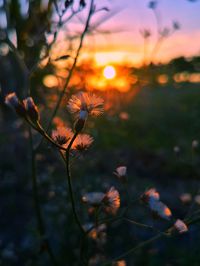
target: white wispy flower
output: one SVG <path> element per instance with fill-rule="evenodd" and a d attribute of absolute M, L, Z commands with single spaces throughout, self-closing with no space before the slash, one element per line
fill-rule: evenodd
<path fill-rule="evenodd" d="M 182 220 L 178 219 L 177 219 L 174 225 L 174 226 L 176 229 L 180 234 L 184 233 L 188 231 L 188 227 L 187 226 Z"/>
<path fill-rule="evenodd" d="M 86 134 L 79 134 L 73 143 L 71 149 L 77 151 L 81 152 L 86 150 L 90 147 L 94 140 L 90 135 Z"/>
<path fill-rule="evenodd" d="M 88 236 L 93 239 L 96 240 L 103 242 L 107 239 L 104 238 L 106 237 L 106 233 L 105 232 L 107 228 L 106 224 L 102 224 L 96 227 L 95 226 L 93 223 L 88 223 L 83 226 L 86 231 L 90 230 Z"/>
<path fill-rule="evenodd" d="M 102 98 L 90 93 L 82 92 L 81 92 L 76 95 L 73 95 L 69 101 L 67 106 L 69 111 L 77 116 L 77 118 L 80 118 L 85 120 L 87 117 L 87 115 L 98 116 L 102 114 L 104 110 L 103 107 L 104 100 Z"/>
<path fill-rule="evenodd" d="M 111 187 L 109 191 L 105 194 L 105 196 L 103 200 L 105 205 L 105 209 L 108 213 L 115 214 L 116 214 L 116 213 L 120 206 L 120 196 L 118 191 L 113 187 Z"/>
<path fill-rule="evenodd" d="M 197 140 L 193 140 L 192 143 L 192 148 L 195 149 L 199 147 L 199 141 Z"/>
<path fill-rule="evenodd" d="M 141 196 L 141 200 L 148 205 L 148 206 L 152 212 L 161 218 L 168 220 L 171 218 L 172 214 L 170 209 L 161 201 L 160 200 L 160 196 L 158 192 L 157 192 L 155 188 L 152 188 L 147 191 Z"/>
<path fill-rule="evenodd" d="M 151 199 L 149 202 L 149 206 L 152 212 L 161 218 L 166 219 L 164 220 L 169 220 L 171 218 L 172 214 L 170 209 L 162 202 L 157 200 Z"/>
<path fill-rule="evenodd" d="M 123 178 L 126 177 L 127 171 L 127 167 L 125 166 L 120 166 L 118 167 L 117 167 L 113 173 L 119 178 Z"/>
<path fill-rule="evenodd" d="M 25 108 L 24 103 L 20 101 L 15 92 L 11 92 L 13 93 L 9 93 L 5 98 L 5 104 L 7 105 L 16 111 L 20 116 L 24 117 L 26 115 L 26 111 Z"/>
<path fill-rule="evenodd" d="M 11 93 L 9 93 L 5 98 L 5 104 L 6 104 L 11 107 L 13 108 L 14 106 L 14 108 L 18 106 L 19 104 L 19 100 L 15 92 Z"/>
<path fill-rule="evenodd" d="M 105 193 L 101 192 L 91 192 L 84 194 L 82 198 L 82 201 L 89 204 L 93 206 L 97 206 L 101 205 L 103 200 L 105 196 Z"/>
<path fill-rule="evenodd" d="M 52 139 L 57 143 L 60 145 L 63 145 L 67 143 L 70 138 L 71 138 L 73 134 L 71 129 L 63 126 L 62 127 L 58 127 L 57 129 L 52 131 Z"/>
<path fill-rule="evenodd" d="M 156 190 L 155 188 L 152 188 L 150 189 L 144 193 L 141 197 L 142 201 L 146 202 L 144 203 L 149 203 L 150 200 L 158 200 L 160 199 L 160 195 L 159 194 Z"/>

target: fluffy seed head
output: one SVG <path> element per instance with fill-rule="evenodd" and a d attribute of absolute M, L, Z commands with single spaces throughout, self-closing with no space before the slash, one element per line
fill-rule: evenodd
<path fill-rule="evenodd" d="M 163 202 L 156 200 L 150 200 L 149 205 L 150 208 L 153 213 L 157 215 L 157 216 L 166 220 L 169 220 L 170 219 L 172 215 L 171 211 Z"/>
<path fill-rule="evenodd" d="M 188 231 L 188 227 L 187 226 L 182 220 L 178 219 L 177 219 L 174 225 L 175 228 L 178 232 L 179 233 L 181 234 L 187 232 Z"/>
<path fill-rule="evenodd" d="M 154 200 L 159 200 L 160 198 L 160 196 L 158 192 L 157 192 L 155 188 L 152 188 L 150 189 L 144 193 L 141 197 L 141 200 L 146 203 L 149 203 L 149 201 Z"/>
<path fill-rule="evenodd" d="M 63 145 L 67 143 L 68 141 L 72 136 L 72 134 L 73 134 L 71 129 L 70 128 L 62 127 L 58 127 L 57 129 L 52 131 L 52 137 L 54 141 L 60 145 Z"/>
<path fill-rule="evenodd" d="M 120 206 L 120 196 L 118 191 L 113 187 L 111 187 L 109 191 L 106 194 L 104 198 L 105 209 L 108 213 L 115 214 L 116 214 L 116 213 Z"/>
<path fill-rule="evenodd" d="M 75 140 L 72 145 L 72 148 L 70 149 L 81 152 L 86 150 L 90 147 L 93 142 L 94 141 L 92 137 L 87 134 L 79 134 Z"/>
<path fill-rule="evenodd" d="M 87 117 L 87 115 L 98 116 L 102 114 L 103 112 L 103 106 L 104 100 L 101 98 L 93 94 L 84 92 L 81 92 L 76 95 L 73 95 L 69 101 L 67 106 L 69 111 L 74 114 L 75 114 L 77 118 L 82 118 L 86 119 Z"/>
<path fill-rule="evenodd" d="M 123 178 L 126 177 L 127 171 L 127 167 L 125 166 L 120 166 L 118 167 L 117 167 L 113 173 L 119 178 Z"/>

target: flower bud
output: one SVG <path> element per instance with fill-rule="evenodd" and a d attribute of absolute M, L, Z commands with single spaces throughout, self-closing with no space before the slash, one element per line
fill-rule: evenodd
<path fill-rule="evenodd" d="M 20 102 L 15 92 L 8 94 L 5 98 L 5 104 L 9 106 L 15 110 L 17 114 L 19 114 L 21 116 L 25 116 L 26 112 L 25 107 L 23 102 Z"/>
<path fill-rule="evenodd" d="M 22 102 L 24 102 L 25 108 L 27 112 L 27 113 L 31 120 L 35 122 L 39 120 L 39 114 L 38 109 L 33 100 L 32 97 L 28 97 Z"/>
<path fill-rule="evenodd" d="M 85 122 L 88 116 L 88 112 L 85 110 L 81 110 L 79 116 L 79 118 L 76 122 L 74 127 L 76 132 L 78 133 L 79 132 L 84 128 Z"/>

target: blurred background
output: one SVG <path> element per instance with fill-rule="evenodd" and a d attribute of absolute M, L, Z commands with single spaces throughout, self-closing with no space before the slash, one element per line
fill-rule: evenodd
<path fill-rule="evenodd" d="M 127 165 L 129 194 L 132 199 L 137 198 L 148 188 L 156 187 L 176 218 L 182 218 L 199 209 L 200 201 L 200 124 L 199 120 L 200 114 L 200 0 L 160 0 L 156 1 L 136 0 L 114 0 L 96 1 L 91 19 L 75 66 L 74 63 L 88 16 L 90 1 L 12 0 L 0 0 L 0 146 L 0 265 L 48 265 L 48 258 L 40 247 L 32 197 L 29 138 L 27 125 L 4 104 L 4 99 L 7 94 L 14 91 L 22 99 L 31 93 L 40 111 L 42 124 L 46 127 L 68 79 L 67 87 L 59 109 L 52 122 L 51 129 L 64 125 L 73 127 L 73 120 L 66 108 L 67 103 L 72 94 L 81 91 L 89 91 L 101 96 L 105 101 L 105 114 L 96 120 L 90 119 L 84 131 L 94 136 L 94 143 L 89 151 L 72 163 L 74 185 L 80 213 L 83 221 L 90 222 L 89 210 L 80 203 L 83 193 L 91 191 L 105 191 L 113 184 L 121 194 L 122 208 L 126 201 L 126 193 L 122 184 L 112 173 L 120 165 Z M 40 202 L 50 241 L 62 265 L 78 265 L 76 259 L 78 252 L 79 237 L 70 211 L 71 205 L 66 203 L 66 187 L 64 166 L 58 155 L 45 141 L 36 155 Z M 126 257 L 122 265 L 199 265 L 200 257 L 198 250 L 200 242 L 199 223 L 191 226 L 189 233 L 177 238 L 160 240 Z M 141 241 L 153 236 L 153 232 L 139 228 L 125 222 L 115 222 L 107 228 L 107 241 L 101 245 L 93 238 L 90 244 L 90 265 L 101 265 L 102 260 L 115 257 Z M 150 213 L 137 202 L 129 211 L 129 216 L 137 221 L 156 226 L 160 231 L 169 227 L 166 222 L 152 219 Z M 33 131 L 34 143 L 41 139 L 38 133 Z"/>

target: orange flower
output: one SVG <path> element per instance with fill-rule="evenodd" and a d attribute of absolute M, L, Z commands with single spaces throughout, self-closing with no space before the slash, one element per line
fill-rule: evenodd
<path fill-rule="evenodd" d="M 105 205 L 105 209 L 108 213 L 110 212 L 112 214 L 116 214 L 116 213 L 120 206 L 120 196 L 118 191 L 113 187 L 111 187 L 109 191 L 105 194 L 105 196 L 103 200 Z"/>
<path fill-rule="evenodd" d="M 72 148 L 70 149 L 75 150 L 81 152 L 86 150 L 90 147 L 94 140 L 93 139 L 90 135 L 86 134 L 79 134 L 75 140 L 72 145 Z"/>
<path fill-rule="evenodd" d="M 79 118 L 84 120 L 86 119 L 88 115 L 97 116 L 101 115 L 103 112 L 103 105 L 104 101 L 102 98 L 98 97 L 95 95 L 90 93 L 82 92 L 76 95 L 73 95 L 69 101 L 67 106 L 70 112 L 74 114 Z"/>
<path fill-rule="evenodd" d="M 52 131 L 52 137 L 54 141 L 60 145 L 63 145 L 67 143 L 68 141 L 72 136 L 72 134 L 73 134 L 71 129 L 70 128 L 62 127 L 58 127 L 57 129 Z"/>

